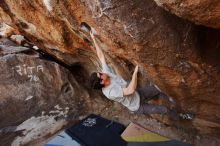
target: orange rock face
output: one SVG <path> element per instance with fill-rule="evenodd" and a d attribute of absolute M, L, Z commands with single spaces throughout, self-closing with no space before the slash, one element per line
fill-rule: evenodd
<path fill-rule="evenodd" d="M 142 86 L 150 81 L 156 84 L 166 93 L 172 97 L 177 103 L 177 109 L 181 111 L 194 113 L 196 116 L 196 120 L 182 126 L 196 128 L 198 133 L 216 136 L 219 136 L 220 126 L 220 89 L 220 60 L 218 56 L 220 53 L 220 30 L 195 25 L 190 22 L 179 18 L 158 7 L 153 0 L 92 0 L 88 1 L 82 0 L 60 1 L 40 0 L 32 1 L 24 0 L 20 1 L 8 0 L 2 0 L 0 4 L 0 22 L 3 22 L 15 28 L 31 42 L 36 45 L 42 50 L 54 56 L 61 61 L 73 67 L 77 65 L 83 70 L 86 77 L 99 66 L 89 34 L 80 28 L 80 23 L 85 22 L 95 29 L 98 33 L 97 38 L 106 55 L 109 64 L 121 75 L 126 79 L 130 79 L 133 70 L 136 63 L 140 65 L 139 86 Z M 214 3 L 195 13 L 190 11 L 187 6 L 195 10 L 196 5 L 191 5 L 188 1 L 184 1 L 182 5 L 173 2 L 171 7 L 167 4 L 162 5 L 172 12 L 180 16 L 196 22 L 202 24 L 216 28 L 220 26 L 218 7 L 219 7 L 219 2 Z M 180 8 L 181 13 L 174 10 Z M 210 9 L 214 10 L 207 12 Z M 201 1 L 201 7 L 203 6 Z"/>
<path fill-rule="evenodd" d="M 171 0 L 154 0 L 158 5 L 164 8 L 174 14 L 178 16 L 189 20 L 197 24 L 204 25 L 210 27 L 216 28 L 220 28 L 220 1 L 216 0 L 217 1 L 201 0 L 183 0 L 179 1 Z"/>

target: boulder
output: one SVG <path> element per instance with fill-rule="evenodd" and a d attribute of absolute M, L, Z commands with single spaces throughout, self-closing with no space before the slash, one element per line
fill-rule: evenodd
<path fill-rule="evenodd" d="M 104 51 L 109 65 L 120 75 L 130 81 L 135 64 L 139 64 L 140 68 L 140 73 L 138 76 L 138 86 L 142 86 L 150 82 L 158 85 L 159 88 L 173 98 L 177 104 L 176 109 L 181 112 L 190 112 L 196 114 L 196 119 L 190 122 L 182 123 L 169 122 L 168 124 L 172 126 L 178 126 L 185 129 L 190 129 L 192 133 L 219 137 L 220 126 L 219 121 L 220 89 L 219 77 L 220 65 L 219 53 L 220 31 L 216 29 L 200 26 L 171 14 L 160 7 L 152 0 L 92 0 L 88 1 L 84 0 L 58 1 L 53 0 L 43 1 L 40 0 L 31 2 L 27 0 L 20 1 L 6 0 L 2 0 L 0 4 L 1 9 L 0 14 L 1 14 L 0 21 L 11 26 L 42 51 L 47 53 L 64 63 L 72 67 L 73 73 L 79 84 L 86 87 L 85 81 L 91 72 L 100 70 L 100 64 L 96 56 L 89 34 L 81 28 L 81 23 L 86 23 L 96 30 L 98 42 Z M 99 109 L 104 107 L 106 100 L 101 104 L 97 104 L 93 109 Z M 140 123 L 142 122 L 143 126 L 148 126 L 143 119 L 140 119 Z M 89 104 L 96 104 L 99 100 L 95 100 Z M 125 118 L 131 118 L 122 114 L 120 115 Z M 90 97 L 98 96 L 96 94 L 91 94 Z M 165 122 L 162 118 L 158 118 L 160 121 Z M 86 88 L 89 93 L 91 88 Z"/>
<path fill-rule="evenodd" d="M 157 4 L 158 6 L 162 7 L 166 10 L 182 18 L 187 19 L 195 23 L 195 24 L 202 25 L 214 28 L 220 28 L 220 1 L 216 0 L 212 1 L 208 0 L 154 0 Z"/>
<path fill-rule="evenodd" d="M 0 126 L 0 133 L 1 145 L 10 145 L 17 146 L 24 145 L 30 142 L 52 134 L 59 130 L 71 121 L 75 121 L 87 111 L 86 107 L 86 103 L 82 101 L 82 96 L 88 96 L 86 91 L 77 83 L 70 71 L 56 63 L 40 58 L 39 54 L 25 47 L 13 46 L 9 45 L 11 42 L 4 40 L 4 45 L 0 45 L 0 88 L 0 119 L 1 117 Z"/>

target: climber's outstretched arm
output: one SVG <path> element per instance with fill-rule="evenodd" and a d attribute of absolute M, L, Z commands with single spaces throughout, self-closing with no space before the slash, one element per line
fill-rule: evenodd
<path fill-rule="evenodd" d="M 138 68 L 138 64 L 135 68 L 134 72 L 132 76 L 131 82 L 129 84 L 126 88 L 123 88 L 123 95 L 126 96 L 134 93 L 136 89 L 137 85 L 137 78 Z"/>
<path fill-rule="evenodd" d="M 102 64 L 106 64 L 106 62 L 104 54 L 102 50 L 102 48 L 100 48 L 100 46 L 98 44 L 92 31 L 90 31 L 90 34 L 93 41 L 96 49 L 97 55 Z"/>

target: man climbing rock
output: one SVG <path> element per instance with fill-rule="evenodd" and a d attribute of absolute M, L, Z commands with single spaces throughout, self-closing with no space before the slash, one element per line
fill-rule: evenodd
<path fill-rule="evenodd" d="M 163 96 L 168 97 L 157 88 L 157 86 L 147 86 L 143 88 L 140 88 L 136 89 L 137 87 L 137 80 L 138 66 L 136 66 L 133 73 L 132 78 L 129 84 L 121 77 L 120 76 L 115 74 L 107 64 L 102 50 L 98 44 L 92 31 L 90 31 L 90 34 L 95 46 L 97 55 L 101 63 L 102 67 L 102 72 L 93 72 L 90 77 L 90 85 L 93 89 L 97 89 L 102 90 L 103 94 L 109 99 L 120 103 L 129 109 L 130 111 L 142 114 L 166 114 L 175 120 L 179 120 L 181 116 L 174 111 L 164 106 L 160 105 L 156 105 L 145 103 L 142 102 L 141 99 L 151 99 L 155 97 L 156 96 Z M 186 117 L 184 114 L 180 114 L 183 115 Z"/>

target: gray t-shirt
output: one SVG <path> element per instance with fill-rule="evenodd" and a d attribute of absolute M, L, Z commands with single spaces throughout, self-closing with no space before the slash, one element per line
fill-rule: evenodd
<path fill-rule="evenodd" d="M 109 75 L 110 79 L 110 85 L 106 86 L 108 87 L 102 88 L 103 95 L 104 94 L 108 99 L 119 102 L 126 107 L 131 111 L 137 111 L 139 109 L 140 105 L 140 97 L 136 90 L 133 94 L 127 96 L 123 96 L 123 88 L 126 88 L 128 83 L 121 77 L 114 74 L 112 70 L 109 68 L 107 64 L 102 64 L 102 72 L 107 73 Z"/>

